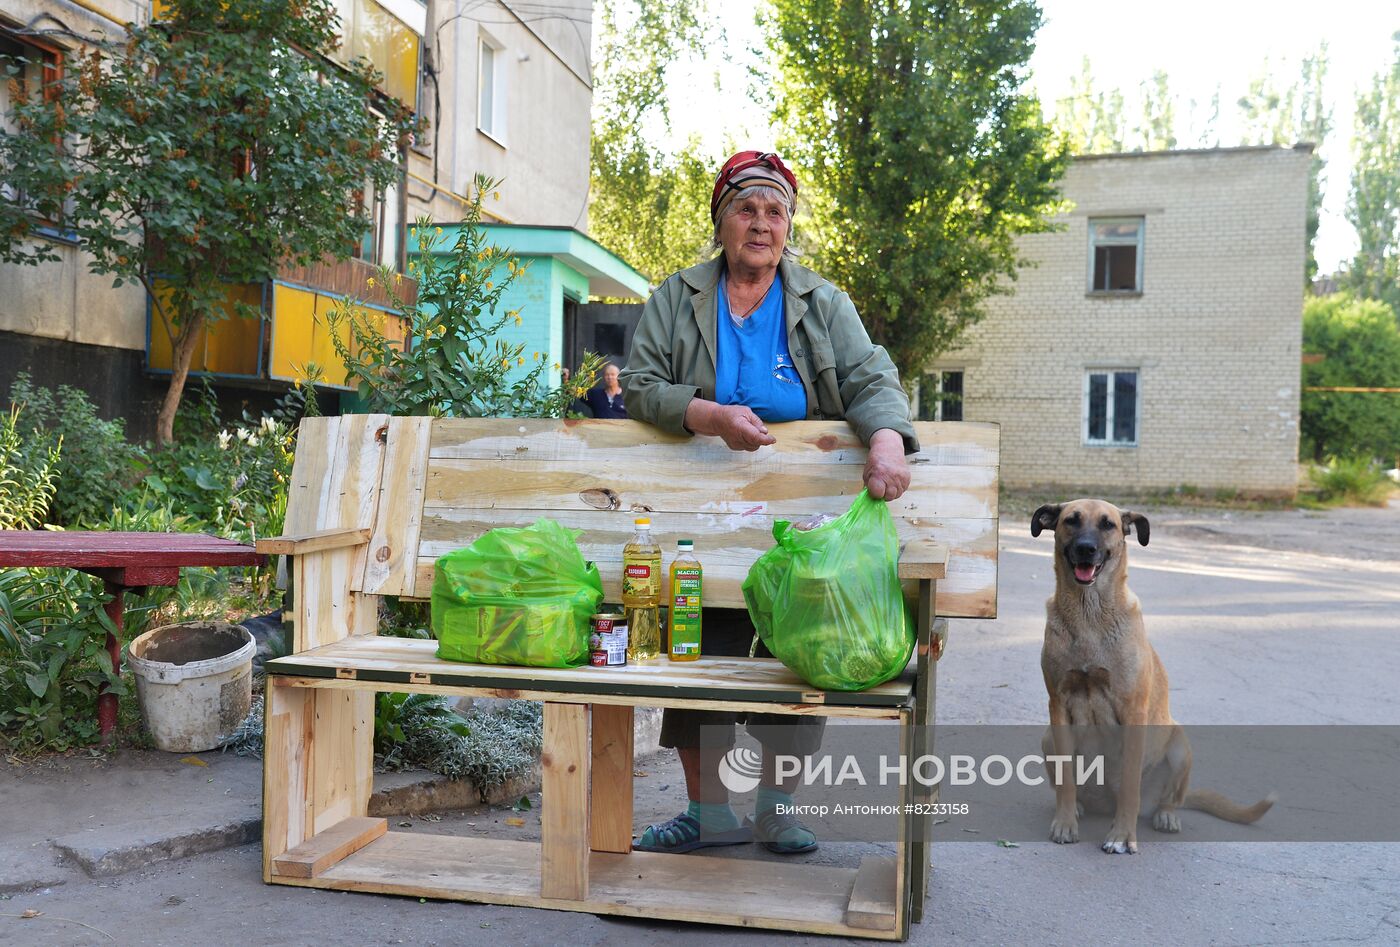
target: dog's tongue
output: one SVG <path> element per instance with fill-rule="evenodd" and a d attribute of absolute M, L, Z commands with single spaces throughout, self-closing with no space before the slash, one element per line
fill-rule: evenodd
<path fill-rule="evenodd" d="M 1075 565 L 1074 570 L 1076 579 L 1081 582 L 1089 582 L 1093 580 L 1095 573 L 1095 567 L 1091 564 Z"/>

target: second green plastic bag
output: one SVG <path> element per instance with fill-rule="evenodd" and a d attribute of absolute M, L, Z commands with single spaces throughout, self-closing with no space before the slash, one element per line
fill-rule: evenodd
<path fill-rule="evenodd" d="M 589 620 L 603 599 L 602 586 L 596 565 L 585 561 L 575 541 L 579 533 L 547 518 L 528 527 L 492 529 L 465 548 L 451 552 L 437 559 L 431 601 L 431 622 L 439 643 L 437 655 L 443 659 L 475 663 L 543 667 L 575 667 L 587 662 L 589 651 Z"/>
<path fill-rule="evenodd" d="M 826 690 L 857 691 L 873 687 L 898 675 L 909 662 L 915 639 L 912 620 L 902 596 L 898 574 L 898 536 L 886 504 L 862 491 L 843 516 L 809 531 L 797 530 L 790 521 L 775 521 L 773 532 L 777 545 L 756 561 L 742 586 L 748 610 L 761 640 L 777 659 L 812 686 Z"/>

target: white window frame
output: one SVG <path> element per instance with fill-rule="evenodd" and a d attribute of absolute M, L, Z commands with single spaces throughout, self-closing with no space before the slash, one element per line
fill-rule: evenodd
<path fill-rule="evenodd" d="M 506 89 L 505 74 L 506 46 L 484 30 L 480 30 L 478 38 L 478 75 L 477 98 L 478 107 L 477 126 L 479 131 L 502 147 L 507 147 L 506 134 Z M 491 111 L 489 128 L 482 107 L 487 61 L 486 49 L 491 50 Z"/>
<path fill-rule="evenodd" d="M 944 376 L 951 373 L 957 373 L 963 376 L 962 406 L 965 411 L 966 395 L 966 369 L 962 367 L 933 368 L 925 372 L 920 380 L 918 393 L 920 414 L 926 413 L 923 401 L 926 395 L 924 381 L 930 375 L 936 376 L 937 381 L 931 394 L 941 396 L 944 391 Z M 939 422 L 944 421 L 944 408 L 947 402 L 939 396 L 935 403 L 933 420 Z"/>
<path fill-rule="evenodd" d="M 1123 295 L 1141 295 L 1144 285 L 1145 216 L 1114 216 L 1116 217 L 1088 217 L 1087 237 L 1088 241 L 1087 279 L 1087 292 L 1092 295 L 1102 296 Z M 1135 286 L 1132 290 L 1095 289 L 1095 279 L 1096 249 L 1101 246 L 1132 246 L 1136 247 Z M 1123 238 L 1096 239 L 1096 225 L 1137 224 L 1137 235 L 1135 240 Z"/>
<path fill-rule="evenodd" d="M 1135 448 L 1139 445 L 1142 410 L 1142 370 L 1137 366 L 1115 366 L 1111 367 L 1091 367 L 1084 370 L 1082 389 L 1082 413 L 1081 428 L 1083 445 L 1089 447 Z M 1115 376 L 1121 373 L 1133 373 L 1136 377 L 1133 425 L 1134 438 L 1130 441 L 1113 441 L 1114 424 L 1116 415 L 1116 395 Z M 1091 379 L 1095 375 L 1108 375 L 1104 439 L 1093 439 L 1090 434 L 1090 413 Z"/>

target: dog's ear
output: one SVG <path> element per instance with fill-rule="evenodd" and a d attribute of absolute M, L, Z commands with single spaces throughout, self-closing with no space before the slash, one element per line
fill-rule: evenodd
<path fill-rule="evenodd" d="M 1150 524 L 1148 518 L 1144 515 L 1125 510 L 1120 513 L 1125 537 L 1132 534 L 1135 530 L 1140 545 L 1145 546 L 1149 544 L 1150 530 Z"/>
<path fill-rule="evenodd" d="M 1031 525 L 1031 535 L 1037 538 L 1042 530 L 1047 529 L 1053 530 L 1056 526 L 1063 504 L 1046 504 L 1038 508 L 1032 516 Z"/>

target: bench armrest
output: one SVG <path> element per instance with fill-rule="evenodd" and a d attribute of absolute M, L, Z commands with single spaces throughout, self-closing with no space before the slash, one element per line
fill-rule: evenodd
<path fill-rule="evenodd" d="M 297 536 L 283 536 L 261 539 L 256 542 L 256 548 L 259 553 L 277 555 L 297 555 L 320 551 L 356 546 L 368 543 L 373 530 L 366 528 L 338 528 L 319 531 Z"/>
<path fill-rule="evenodd" d="M 917 540 L 907 543 L 901 550 L 898 563 L 898 576 L 902 579 L 940 579 L 945 577 L 949 553 L 948 548 L 930 540 Z"/>

